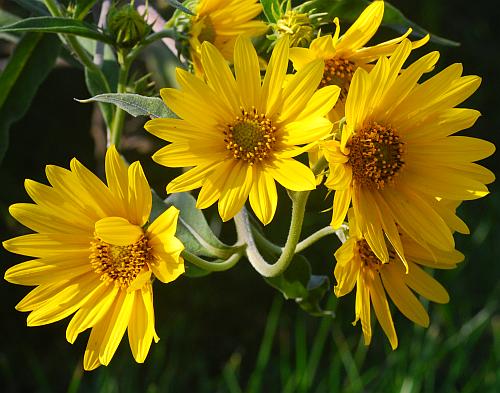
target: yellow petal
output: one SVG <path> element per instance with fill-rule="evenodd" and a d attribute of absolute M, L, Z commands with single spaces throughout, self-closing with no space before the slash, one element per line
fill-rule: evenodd
<path fill-rule="evenodd" d="M 327 136 L 330 132 L 332 128 L 332 124 L 328 119 L 321 117 L 312 117 L 293 122 L 286 124 L 283 130 L 283 142 L 290 145 L 299 145 L 319 140 Z"/>
<path fill-rule="evenodd" d="M 407 274 L 403 271 L 394 269 L 394 263 L 390 263 L 387 265 L 382 267 L 381 272 L 382 280 L 385 288 L 390 297 L 399 310 L 409 319 L 421 326 L 428 327 L 429 323 L 429 317 L 425 309 L 408 287 L 405 285 L 404 276 Z M 414 270 L 410 269 L 408 275 L 412 275 Z"/>
<path fill-rule="evenodd" d="M 292 159 L 274 159 L 271 165 L 265 166 L 265 171 L 270 175 L 284 187 L 293 191 L 301 191 L 316 189 L 316 182 L 312 171 L 306 166 L 299 162 Z"/>
<path fill-rule="evenodd" d="M 289 41 L 288 36 L 284 35 L 276 44 L 271 56 L 263 82 L 262 88 L 261 105 L 259 111 L 270 116 L 274 115 L 281 101 L 282 93 L 282 88 L 288 65 Z"/>
<path fill-rule="evenodd" d="M 207 77 L 208 84 L 214 91 L 217 95 L 233 113 L 239 112 L 239 107 L 241 104 L 236 83 L 227 63 L 215 46 L 206 41 L 202 45 L 202 60 L 203 68 Z"/>
<path fill-rule="evenodd" d="M 227 178 L 218 203 L 218 211 L 223 221 L 227 221 L 232 218 L 241 210 L 247 199 L 253 183 L 253 172 L 252 167 L 245 162 L 239 161 L 233 168 Z"/>
<path fill-rule="evenodd" d="M 351 202 L 352 194 L 352 189 L 350 186 L 345 189 L 339 190 L 336 191 L 334 196 L 333 213 L 332 219 L 330 224 L 334 229 L 338 229 L 342 225 L 344 221 L 349 207 Z"/>
<path fill-rule="evenodd" d="M 260 107 L 261 81 L 260 68 L 257 54 L 249 38 L 240 35 L 236 41 L 234 52 L 234 64 L 236 77 L 236 81 L 239 91 L 244 93 L 241 98 L 246 109 L 250 110 L 253 106 Z"/>
<path fill-rule="evenodd" d="M 122 209 L 122 214 L 126 213 L 127 202 L 128 198 L 128 187 L 127 166 L 122 158 L 121 158 L 114 145 L 111 145 L 108 149 L 106 154 L 105 163 L 106 180 L 110 190 Z"/>
<path fill-rule="evenodd" d="M 103 241 L 107 243 L 119 246 L 127 246 L 136 243 L 143 235 L 143 231 L 141 227 L 132 224 L 127 220 L 121 217 L 107 217 L 96 222 L 95 227 L 96 235 Z"/>
<path fill-rule="evenodd" d="M 75 314 L 68 325 L 66 332 L 66 338 L 69 343 L 74 343 L 79 333 L 97 324 L 105 315 L 114 301 L 119 289 L 115 286 L 110 286 L 105 283 L 101 283 L 98 288 L 91 294 L 86 303 Z"/>
<path fill-rule="evenodd" d="M 125 291 L 121 291 L 116 299 L 115 303 L 109 311 L 110 315 L 110 319 L 105 329 L 105 333 L 102 337 L 99 349 L 99 362 L 104 365 L 108 365 L 116 350 L 124 334 L 129 322 L 132 310 L 134 297 L 132 293 L 128 293 Z"/>
<path fill-rule="evenodd" d="M 325 116 L 335 105 L 338 99 L 341 89 L 335 85 L 326 86 L 317 90 L 310 99 L 305 106 L 298 116 L 296 120 L 300 120 L 315 116 Z"/>
<path fill-rule="evenodd" d="M 316 90 L 322 78 L 323 73 L 324 63 L 322 60 L 315 60 L 307 65 L 295 74 L 291 78 L 287 83 L 283 91 L 283 107 L 279 119 L 283 121 L 292 120 L 297 117 L 307 104 Z"/>
<path fill-rule="evenodd" d="M 218 200 L 220 196 L 224 186 L 227 177 L 232 170 L 235 164 L 234 160 L 230 159 L 223 162 L 215 169 L 212 172 L 203 182 L 202 188 L 198 196 L 196 207 L 199 209 L 203 209 L 209 207 Z"/>
<path fill-rule="evenodd" d="M 149 351 L 153 338 L 152 331 L 149 326 L 149 319 L 147 309 L 146 309 L 141 291 L 136 291 L 133 296 L 134 300 L 131 317 L 128 326 L 128 337 L 131 350 L 135 360 L 139 363 L 143 363 Z"/>
<path fill-rule="evenodd" d="M 128 214 L 130 222 L 139 226 L 143 226 L 148 221 L 152 205 L 152 196 L 151 191 L 142 167 L 139 162 L 135 162 L 128 168 Z"/>
<path fill-rule="evenodd" d="M 254 180 L 249 196 L 250 205 L 258 218 L 265 226 L 273 219 L 277 205 L 277 195 L 276 186 L 273 178 L 264 170 L 263 170 L 255 165 L 253 166 L 254 172 L 253 176 Z"/>
<path fill-rule="evenodd" d="M 23 285 L 39 285 L 59 281 L 68 280 L 85 273 L 91 271 L 91 266 L 89 262 L 88 256 L 80 256 L 72 257 L 63 254 L 25 262 L 16 265 L 8 269 L 5 273 L 5 279 L 12 283 Z"/>
<path fill-rule="evenodd" d="M 404 276 L 405 283 L 411 288 L 419 294 L 434 302 L 444 304 L 449 302 L 449 296 L 445 288 L 436 280 L 417 265 L 410 262 L 410 274 Z"/>
<path fill-rule="evenodd" d="M 70 282 L 59 292 L 32 311 L 28 317 L 27 322 L 28 326 L 38 326 L 52 323 L 60 320 L 75 312 L 78 308 L 87 301 L 92 294 L 99 286 L 99 282 L 96 275 L 93 272 L 82 276 L 77 280 L 75 279 Z"/>
<path fill-rule="evenodd" d="M 164 238 L 165 240 L 169 239 L 175 235 L 177 227 L 177 223 L 179 215 L 179 210 L 175 206 L 171 206 L 158 217 L 150 224 L 147 230 L 148 237 L 151 241 L 156 237 Z"/>
<path fill-rule="evenodd" d="M 340 39 L 336 46 L 339 55 L 345 52 L 353 51 L 364 46 L 374 35 L 380 26 L 384 12 L 384 1 L 373 1 L 361 14 L 358 18 Z"/>
<path fill-rule="evenodd" d="M 393 350 L 397 348 L 398 344 L 398 340 L 389 308 L 385 293 L 379 278 L 378 274 L 374 275 L 371 281 L 370 296 L 372 301 L 376 316 L 384 332 L 388 338 L 390 343 Z"/>
<path fill-rule="evenodd" d="M 188 171 L 172 180 L 167 186 L 167 193 L 182 192 L 191 190 L 202 186 L 206 178 L 219 167 L 223 163 L 214 163 L 210 162 L 203 165 L 196 166 L 196 167 L 189 170 Z"/>

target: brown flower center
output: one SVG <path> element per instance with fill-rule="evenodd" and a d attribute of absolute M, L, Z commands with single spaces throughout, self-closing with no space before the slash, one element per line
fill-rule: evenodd
<path fill-rule="evenodd" d="M 265 114 L 259 113 L 254 107 L 250 113 L 241 108 L 241 116 L 237 116 L 234 123 L 227 125 L 227 127 L 223 132 L 227 150 L 231 151 L 235 159 L 241 159 L 251 164 L 266 159 L 272 152 L 273 146 L 276 141 L 275 135 L 276 129 L 271 120 L 267 118 Z"/>
<path fill-rule="evenodd" d="M 374 122 L 367 127 L 355 133 L 350 142 L 349 164 L 351 165 L 354 179 L 361 185 L 381 189 L 392 182 L 404 166 L 404 144 L 396 132 L 389 126 L 382 126 Z"/>
<path fill-rule="evenodd" d="M 346 59 L 340 58 L 332 58 L 325 61 L 323 77 L 320 83 L 320 87 L 332 85 L 336 85 L 341 88 L 340 99 L 345 102 L 352 78 L 357 67 L 354 63 Z"/>
<path fill-rule="evenodd" d="M 91 246 L 90 262 L 95 272 L 99 274 L 102 281 L 112 282 L 117 286 L 123 288 L 127 288 L 134 280 L 152 257 L 150 252 L 151 248 L 149 247 L 147 238 L 143 235 L 136 243 L 126 246 L 118 246 L 107 243 L 95 236 Z"/>
<path fill-rule="evenodd" d="M 362 239 L 356 242 L 357 249 L 364 268 L 372 269 L 378 272 L 382 267 L 384 265 L 381 260 L 377 257 L 370 247 L 365 239 Z M 388 244 L 389 262 L 396 260 L 397 255 L 395 251 L 390 244 Z"/>

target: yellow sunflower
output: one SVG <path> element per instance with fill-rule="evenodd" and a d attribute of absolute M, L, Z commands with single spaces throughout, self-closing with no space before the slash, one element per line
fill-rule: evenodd
<path fill-rule="evenodd" d="M 355 318 L 354 324 L 360 319 L 366 346 L 370 344 L 372 335 L 371 324 L 371 304 L 373 304 L 375 315 L 390 342 L 392 349 L 397 347 L 398 341 L 387 299 L 386 293 L 399 310 L 409 319 L 420 326 L 427 327 L 429 323 L 428 313 L 416 297 L 415 293 L 437 303 L 446 303 L 450 300 L 447 291 L 431 276 L 423 270 L 420 266 L 444 269 L 450 269 L 463 260 L 463 255 L 456 250 L 445 252 L 435 249 L 427 250 L 407 236 L 402 233 L 401 237 L 405 248 L 408 266 L 408 273 L 404 263 L 394 250 L 390 250 L 388 263 L 382 263 L 372 251 L 360 231 L 352 211 L 349 214 L 349 239 L 334 253 L 337 261 L 334 273 L 337 283 L 334 289 L 336 296 L 340 297 L 350 293 L 356 285 Z"/>
<path fill-rule="evenodd" d="M 401 72 L 401 66 L 410 54 L 412 44 L 405 39 L 390 58 L 382 57 L 370 73 L 360 68 L 354 75 L 346 104 L 345 126 L 341 129 L 341 141 L 333 140 L 324 143 L 324 154 L 330 165 L 330 173 L 325 185 L 335 190 L 333 215 L 331 224 L 335 229 L 342 224 L 351 201 L 361 232 L 378 258 L 384 262 L 390 260 L 384 237 L 388 238 L 394 249 L 404 258 L 403 249 L 396 225 L 416 241 L 445 251 L 454 249 L 454 242 L 447 215 L 436 206 L 438 198 L 456 201 L 475 199 L 486 195 L 488 191 L 486 185 L 494 180 L 494 173 L 473 162 L 492 155 L 495 149 L 494 144 L 475 138 L 451 135 L 474 124 L 480 113 L 476 110 L 454 107 L 469 97 L 479 87 L 481 79 L 476 76 L 462 76 L 462 64 L 453 64 L 421 84 L 416 83 L 423 74 L 434 68 L 439 56 L 435 51 L 421 58 Z"/>
<path fill-rule="evenodd" d="M 315 142 L 331 133 L 332 124 L 324 116 L 335 102 L 340 90 L 337 86 L 330 86 L 317 90 L 322 74 L 322 62 L 317 60 L 285 81 L 288 62 L 288 37 L 279 40 L 273 51 L 266 74 L 262 83 L 257 54 L 248 38 L 240 36 L 235 45 L 235 79 L 221 53 L 211 44 L 204 42 L 201 59 L 206 76 L 207 82 L 181 69 L 177 69 L 177 79 L 182 89 L 161 89 L 161 96 L 167 104 L 181 119 L 153 119 L 144 126 L 151 133 L 172 143 L 156 152 L 153 157 L 156 162 L 169 167 L 195 167 L 172 181 L 167 185 L 167 192 L 178 192 L 201 188 L 197 201 L 197 207 L 203 209 L 218 201 L 219 214 L 225 222 L 230 219 L 241 209 L 248 197 L 252 208 L 264 225 L 272 221 L 277 203 L 275 180 L 288 189 L 296 191 L 315 189 L 315 179 L 311 169 L 292 158 L 304 151 L 296 146 Z"/>
<path fill-rule="evenodd" d="M 9 210 L 14 218 L 37 233 L 17 237 L 3 242 L 3 246 L 10 252 L 37 258 L 11 267 L 5 274 L 5 280 L 16 284 L 37 286 L 15 308 L 20 311 L 31 311 L 27 320 L 28 326 L 38 326 L 55 322 L 75 313 L 67 328 L 66 337 L 71 344 L 86 329 L 92 328 L 84 357 L 84 368 L 88 371 L 109 363 L 127 329 L 130 346 L 135 360 L 140 363 L 144 362 L 153 339 L 159 341 L 155 330 L 151 273 L 163 282 L 171 282 L 184 272 L 184 265 L 180 254 L 184 247 L 175 236 L 178 211 L 172 206 L 148 226 L 152 200 L 151 190 L 138 161 L 127 167 L 113 146 L 108 149 L 106 157 L 106 170 L 107 186 L 75 159 L 71 160 L 70 170 L 55 166 L 46 166 L 46 173 L 51 187 L 28 179 L 25 183 L 26 189 L 35 204 L 23 203 L 12 205 Z"/>
<path fill-rule="evenodd" d="M 296 70 L 300 70 L 313 60 L 320 59 L 324 61 L 324 71 L 320 86 L 325 86 L 333 84 L 340 86 L 342 89 L 339 100 L 330 115 L 332 121 L 338 120 L 344 116 L 344 105 L 352 78 L 357 68 L 362 68 L 368 70 L 372 67 L 371 63 L 380 57 L 392 54 L 399 43 L 411 33 L 411 28 L 405 34 L 397 38 L 369 47 L 363 47 L 376 33 L 382 21 L 384 10 L 384 1 L 373 1 L 361 14 L 351 27 L 340 37 L 340 27 L 338 17 L 334 21 L 336 27 L 335 34 L 321 36 L 312 41 L 309 48 L 303 48 L 295 47 L 290 50 L 290 57 Z M 412 43 L 412 49 L 418 48 L 428 42 L 429 35 Z"/>
<path fill-rule="evenodd" d="M 268 27 L 264 22 L 255 19 L 262 11 L 262 6 L 258 0 L 200 0 L 197 4 L 194 11 L 196 15 L 192 17 L 189 35 L 190 49 L 191 57 L 196 73 L 203 74 L 201 61 L 202 43 L 206 41 L 212 43 L 222 54 L 226 60 L 232 61 L 235 41 L 239 35 L 244 35 L 249 37 L 253 37 L 261 35 L 265 33 Z"/>

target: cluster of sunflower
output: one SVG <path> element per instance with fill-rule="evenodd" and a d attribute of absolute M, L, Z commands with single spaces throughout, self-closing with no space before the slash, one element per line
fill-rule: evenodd
<path fill-rule="evenodd" d="M 462 64 L 453 64 L 419 84 L 421 77 L 434 69 L 440 54 L 434 51 L 405 66 L 411 51 L 426 44 L 428 36 L 413 42 L 407 38 L 411 32 L 374 46 L 365 46 L 381 26 L 385 2 L 373 1 L 343 35 L 336 17 L 334 33 L 314 36 L 303 21 L 287 10 L 285 21 L 303 22 L 279 27 L 266 68 L 250 39 L 265 34 L 269 27 L 257 18 L 263 7 L 255 0 L 201 0 L 195 3 L 189 29 L 190 58 L 194 73 L 177 68 L 178 88 L 161 89 L 162 100 L 179 118 L 158 118 L 146 122 L 145 130 L 170 143 L 152 156 L 162 166 L 190 168 L 167 185 L 168 194 L 200 189 L 195 207 L 202 210 L 218 202 L 218 211 L 223 222 L 234 218 L 238 229 L 249 219 L 244 213 L 246 200 L 263 225 L 273 221 L 278 201 L 276 182 L 297 196 L 323 186 L 334 192 L 331 227 L 336 230 L 348 222 L 349 236 L 335 254 L 335 294 L 342 297 L 356 288 L 355 321 L 360 320 L 366 345 L 371 341 L 371 306 L 393 349 L 398 345 L 387 296 L 404 315 L 417 324 L 427 327 L 430 318 L 415 294 L 441 304 L 449 301 L 448 293 L 424 268 L 451 269 L 464 258 L 455 248 L 453 232 L 468 233 L 467 225 L 454 213 L 460 202 L 485 196 L 495 175 L 475 162 L 491 155 L 495 146 L 483 140 L 452 134 L 472 126 L 480 114 L 477 110 L 456 107 L 474 93 L 482 80 L 476 76 L 462 76 Z M 69 170 L 50 165 L 45 169 L 50 186 L 27 180 L 24 186 L 35 204 L 15 204 L 9 208 L 13 217 L 36 232 L 3 242 L 8 251 L 36 258 L 9 268 L 4 277 L 12 283 L 37 286 L 15 307 L 28 312 L 29 327 L 51 323 L 75 313 L 67 327 L 67 340 L 73 344 L 80 332 L 91 329 L 83 364 L 87 371 L 110 362 L 126 330 L 135 361 L 143 363 L 153 340 L 159 340 L 155 330 L 152 290 L 152 276 L 167 284 L 184 272 L 184 246 L 176 236 L 178 209 L 171 207 L 150 223 L 152 193 L 139 162 L 127 166 L 113 145 L 109 147 L 105 158 L 106 185 L 74 158 Z M 300 229 L 289 234 L 292 250 L 274 265 L 265 263 L 250 236 L 242 245 L 250 261 L 263 276 L 273 276 L 285 270 L 296 249 Z M 309 166 L 296 158 L 308 153 Z"/>

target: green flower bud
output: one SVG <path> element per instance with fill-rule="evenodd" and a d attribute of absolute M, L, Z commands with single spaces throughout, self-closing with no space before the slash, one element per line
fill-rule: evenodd
<path fill-rule="evenodd" d="M 134 7 L 129 5 L 118 8 L 111 8 L 107 20 L 107 28 L 114 40 L 116 46 L 122 48 L 132 48 L 143 40 L 150 32 L 151 28 L 144 19 L 143 15 L 140 15 Z"/>

